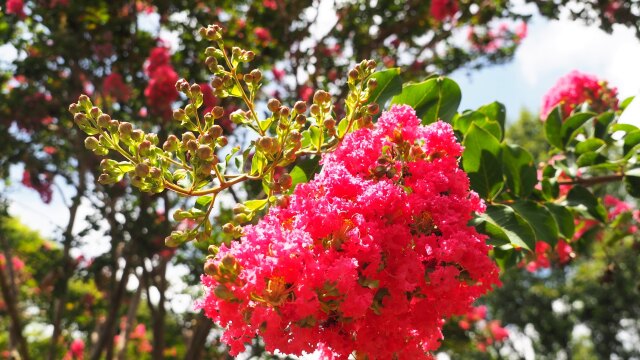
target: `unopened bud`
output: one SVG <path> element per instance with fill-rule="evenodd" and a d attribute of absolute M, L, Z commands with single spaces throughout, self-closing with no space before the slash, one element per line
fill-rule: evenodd
<path fill-rule="evenodd" d="M 226 224 L 222 226 L 222 231 L 227 234 L 230 234 L 234 232 L 235 226 L 231 223 L 226 223 Z"/>
<path fill-rule="evenodd" d="M 111 122 L 111 117 L 107 114 L 102 114 L 97 117 L 97 125 L 102 128 L 104 128 L 108 127 L 110 120 Z"/>
<path fill-rule="evenodd" d="M 100 146 L 99 142 L 95 137 L 91 136 L 92 137 L 87 137 L 84 142 L 85 146 L 88 150 L 94 150 Z"/>
<path fill-rule="evenodd" d="M 218 274 L 218 268 L 213 261 L 208 261 L 204 266 L 204 273 L 209 276 L 214 276 Z"/>
<path fill-rule="evenodd" d="M 195 135 L 191 132 L 186 132 L 182 134 L 182 145 L 186 147 L 188 142 L 196 139 Z"/>
<path fill-rule="evenodd" d="M 300 114 L 298 115 L 297 115 L 295 120 L 297 124 L 302 125 L 306 124 L 307 119 L 305 115 Z"/>
<path fill-rule="evenodd" d="M 211 114 L 213 115 L 214 119 L 218 119 L 222 117 L 224 114 L 224 110 L 223 108 L 219 106 L 216 106 L 212 109 Z"/>
<path fill-rule="evenodd" d="M 312 104 L 310 108 L 310 111 L 311 115 L 316 116 L 320 115 L 320 107 L 316 104 Z"/>
<path fill-rule="evenodd" d="M 379 111 L 379 105 L 376 103 L 372 103 L 367 106 L 367 110 L 368 114 L 373 115 L 377 114 Z"/>
<path fill-rule="evenodd" d="M 150 141 L 146 140 L 144 140 L 139 144 L 138 149 L 139 154 L 143 156 L 146 156 L 150 150 L 151 146 L 152 145 Z"/>
<path fill-rule="evenodd" d="M 118 129 L 119 135 L 122 137 L 126 137 L 132 133 L 133 129 L 133 127 L 131 123 L 125 122 L 123 122 L 119 124 Z"/>
<path fill-rule="evenodd" d="M 275 113 L 276 112 L 278 111 L 281 106 L 281 102 L 278 100 L 274 98 L 273 98 L 268 101 L 267 106 L 270 111 Z"/>
<path fill-rule="evenodd" d="M 186 149 L 192 152 L 195 152 L 198 148 L 197 142 L 194 140 L 189 140 L 186 145 Z"/>
<path fill-rule="evenodd" d="M 331 129 L 335 128 L 336 122 L 336 120 L 332 118 L 329 118 L 324 120 L 323 124 L 326 129 Z"/>
<path fill-rule="evenodd" d="M 283 189 L 289 189 L 292 185 L 292 180 L 293 182 L 291 175 L 287 174 L 282 174 L 278 180 L 279 185 L 280 184 Z"/>
<path fill-rule="evenodd" d="M 213 125 L 208 131 L 208 133 L 213 139 L 217 139 L 219 137 L 223 134 L 223 130 L 221 126 L 217 125 Z"/>
<path fill-rule="evenodd" d="M 262 78 L 262 73 L 259 69 L 255 69 L 251 71 L 250 74 L 253 78 L 254 83 L 255 82 L 259 82 Z"/>
<path fill-rule="evenodd" d="M 135 168 L 135 175 L 143 178 L 149 175 L 150 169 L 150 168 L 147 164 L 143 163 L 138 163 Z"/>
<path fill-rule="evenodd" d="M 197 156 L 202 160 L 208 160 L 212 157 L 213 153 L 212 148 L 206 145 L 200 145 L 197 149 Z"/>
<path fill-rule="evenodd" d="M 152 167 L 149 174 L 152 178 L 157 179 L 159 179 L 162 175 L 162 171 L 158 168 L 156 167 Z"/>

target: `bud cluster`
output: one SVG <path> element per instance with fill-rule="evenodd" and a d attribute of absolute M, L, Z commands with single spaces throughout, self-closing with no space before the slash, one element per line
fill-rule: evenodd
<path fill-rule="evenodd" d="M 374 61 L 363 61 L 350 70 L 348 83 L 350 90 L 346 103 L 346 116 L 337 121 L 331 94 L 322 90 L 316 91 L 310 104 L 304 101 L 298 101 L 290 107 L 275 99 L 267 100 L 267 118 L 259 117 L 255 100 L 264 79 L 261 70 L 250 66 L 256 54 L 237 47 L 225 47 L 221 28 L 215 24 L 200 30 L 199 35 L 212 43 L 205 49 L 205 65 L 213 74 L 210 84 L 191 83 L 185 79 L 176 80 L 175 91 L 188 100 L 184 105 L 171 111 L 172 116 L 182 133 L 168 135 L 162 143 L 156 134 L 137 129 L 130 123 L 114 120 L 92 104 L 87 96 L 83 95 L 69 109 L 74 116 L 74 121 L 88 136 L 85 141 L 86 148 L 98 155 L 107 157 L 115 151 L 125 159 L 120 161 L 108 158 L 102 161 L 99 182 L 103 184 L 113 184 L 122 180 L 127 173 L 132 185 L 144 191 L 156 193 L 168 189 L 186 197 L 197 197 L 196 205 L 191 209 L 177 209 L 173 216 L 175 221 L 189 221 L 197 224 L 194 229 L 175 231 L 166 239 L 166 245 L 175 246 L 194 239 L 201 240 L 209 238 L 213 227 L 210 216 L 217 194 L 235 184 L 249 180 L 261 180 L 267 198 L 256 200 L 249 200 L 234 209 L 233 221 L 223 226 L 223 232 L 235 238 L 242 236 L 244 224 L 248 223 L 260 212 L 272 205 L 284 203 L 295 182 L 287 170 L 300 156 L 332 152 L 347 133 L 372 124 L 372 116 L 378 113 L 378 105 L 369 102 L 369 96 L 377 85 L 373 75 L 376 65 Z M 227 120 L 252 130 L 258 135 L 248 148 L 235 147 L 223 158 L 219 155 L 227 150 L 228 140 L 221 125 Z M 240 98 L 245 106 L 226 115 L 217 98 Z"/>

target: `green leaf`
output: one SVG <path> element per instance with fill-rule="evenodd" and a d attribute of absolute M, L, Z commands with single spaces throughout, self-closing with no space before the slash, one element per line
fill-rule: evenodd
<path fill-rule="evenodd" d="M 341 138 L 345 135 L 349 121 L 345 118 L 338 123 L 337 130 L 337 134 L 339 138 Z"/>
<path fill-rule="evenodd" d="M 318 149 L 321 145 L 321 132 L 319 127 L 315 125 L 313 125 L 309 127 L 310 138 L 311 146 L 314 149 Z"/>
<path fill-rule="evenodd" d="M 473 189 L 482 197 L 486 199 L 490 199 L 496 196 L 500 191 L 504 184 L 502 173 L 501 148 L 500 144 L 496 138 L 488 132 L 473 123 L 462 142 L 465 148 L 462 160 L 464 170 L 467 172 Z"/>
<path fill-rule="evenodd" d="M 261 151 L 257 151 L 254 155 L 252 161 L 251 170 L 251 174 L 253 175 L 262 174 L 267 163 L 267 160 L 264 155 Z"/>
<path fill-rule="evenodd" d="M 249 200 L 245 202 L 244 203 L 245 208 L 252 212 L 254 212 L 262 209 L 267 205 L 268 201 L 268 199 L 262 199 L 260 200 Z"/>
<path fill-rule="evenodd" d="M 211 195 L 204 195 L 206 196 L 201 196 L 197 199 L 195 204 L 195 208 L 202 211 L 206 211 L 213 200 L 213 196 Z"/>
<path fill-rule="evenodd" d="M 400 76 L 400 68 L 391 68 L 385 70 L 374 72 L 369 78 L 377 79 L 377 86 L 369 95 L 368 103 L 375 102 L 379 104 L 381 109 L 391 97 L 401 93 L 402 89 L 402 80 Z"/>
<path fill-rule="evenodd" d="M 122 162 L 118 162 L 116 166 L 122 173 L 127 173 L 135 170 L 135 165 L 127 161 L 120 161 Z"/>
<path fill-rule="evenodd" d="M 629 154 L 634 148 L 635 147 L 640 144 L 640 130 L 636 130 L 628 133 L 627 134 L 624 139 L 623 152 L 625 156 Z"/>
<path fill-rule="evenodd" d="M 569 143 L 576 135 L 581 126 L 586 122 L 597 115 L 593 113 L 586 112 L 582 113 L 579 113 L 567 118 L 561 127 L 562 148 L 566 147 Z"/>
<path fill-rule="evenodd" d="M 290 175 L 292 176 L 293 184 L 291 190 L 292 192 L 297 184 L 307 182 L 314 177 L 315 174 L 319 172 L 321 168 L 319 163 L 321 156 L 314 156 L 312 157 L 305 157 L 299 159 L 296 166 L 291 170 Z"/>
<path fill-rule="evenodd" d="M 519 145 L 503 144 L 502 157 L 506 179 L 506 185 L 516 197 L 527 197 L 533 190 L 537 182 L 537 170 L 531 154 Z"/>
<path fill-rule="evenodd" d="M 485 115 L 476 111 L 470 111 L 468 110 L 461 114 L 457 114 L 452 121 L 454 130 L 460 131 L 463 135 L 467 133 L 472 123 L 480 122 L 486 118 Z"/>
<path fill-rule="evenodd" d="M 566 207 L 552 203 L 545 203 L 545 206 L 550 212 L 553 216 L 558 226 L 559 233 L 566 239 L 572 239 L 575 231 L 575 227 L 574 218 L 572 214 Z"/>
<path fill-rule="evenodd" d="M 559 230 L 558 225 L 551 212 L 541 205 L 533 201 L 521 200 L 511 204 L 511 207 L 530 224 L 533 229 L 537 239 L 545 242 L 553 246 L 557 243 Z"/>
<path fill-rule="evenodd" d="M 579 155 L 588 152 L 594 152 L 606 145 L 604 141 L 600 139 L 596 138 L 590 138 L 580 142 L 576 145 L 575 149 L 577 154 Z"/>
<path fill-rule="evenodd" d="M 626 190 L 629 194 L 630 195 L 635 198 L 640 198 L 640 177 L 636 176 L 625 176 L 624 181 Z"/>
<path fill-rule="evenodd" d="M 595 165 L 600 164 L 606 161 L 607 159 L 606 157 L 602 155 L 592 151 L 590 151 L 581 155 L 577 158 L 576 163 L 579 167 L 586 167 Z"/>
<path fill-rule="evenodd" d="M 623 124 L 617 123 L 619 124 L 613 124 L 611 127 L 611 133 L 617 132 L 618 131 L 622 131 L 628 133 L 639 130 L 639 128 L 633 125 L 629 124 Z"/>
<path fill-rule="evenodd" d="M 558 106 L 552 110 L 547 117 L 546 121 L 545 119 L 544 130 L 545 136 L 550 144 L 559 149 L 563 149 L 563 143 L 561 133 L 562 123 L 561 106 Z"/>
<path fill-rule="evenodd" d="M 455 115 L 461 100 L 461 92 L 459 87 L 455 81 L 445 77 L 431 78 L 419 83 L 413 83 L 404 85 L 400 94 L 393 97 L 390 104 L 404 104 L 412 106 L 416 110 L 416 114 L 422 119 L 423 124 L 431 124 L 439 119 L 449 122 Z"/>
<path fill-rule="evenodd" d="M 500 127 L 502 133 L 505 127 L 506 115 L 506 110 L 504 105 L 498 102 L 494 102 L 480 107 L 477 111 L 486 115 L 490 120 L 497 121 Z M 499 140 L 503 140 L 500 137 Z"/>
<path fill-rule="evenodd" d="M 597 116 L 595 125 L 594 136 L 597 138 L 604 139 L 607 134 L 607 130 L 615 118 L 615 113 L 611 111 L 600 114 Z"/>
<path fill-rule="evenodd" d="M 607 211 L 602 204 L 600 200 L 593 195 L 590 191 L 583 187 L 577 185 L 572 187 L 567 196 L 568 205 L 574 207 L 585 210 L 596 219 L 602 222 L 606 222 L 607 218 Z"/>
<path fill-rule="evenodd" d="M 479 215 L 486 221 L 500 228 L 509 239 L 510 242 L 513 246 L 530 250 L 535 249 L 536 237 L 534 231 L 529 223 L 525 220 L 511 208 L 504 205 L 496 204 L 487 206 L 486 214 Z"/>
<path fill-rule="evenodd" d="M 629 104 L 633 101 L 635 97 L 633 96 L 627 98 L 620 103 L 620 110 L 624 111 Z"/>

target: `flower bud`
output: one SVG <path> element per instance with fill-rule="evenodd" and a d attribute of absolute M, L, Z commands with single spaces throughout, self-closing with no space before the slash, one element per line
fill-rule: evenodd
<path fill-rule="evenodd" d="M 173 110 L 173 118 L 178 121 L 187 121 L 188 119 L 188 118 L 184 109 L 180 108 Z"/>
<path fill-rule="evenodd" d="M 218 146 L 223 147 L 227 145 L 228 143 L 228 139 L 224 136 L 222 136 L 217 139 Z"/>
<path fill-rule="evenodd" d="M 226 223 L 226 224 L 222 226 L 222 231 L 227 234 L 230 234 L 234 232 L 235 228 L 235 226 L 231 223 Z"/>
<path fill-rule="evenodd" d="M 196 138 L 195 135 L 191 132 L 186 132 L 182 134 L 182 143 L 184 147 L 186 147 L 188 142 L 192 140 L 194 140 L 195 142 Z"/>
<path fill-rule="evenodd" d="M 374 78 L 370 78 L 367 83 L 367 88 L 368 86 L 369 90 L 373 90 L 377 88 L 378 84 L 377 80 Z"/>
<path fill-rule="evenodd" d="M 175 135 L 169 135 L 167 139 L 164 143 L 163 146 L 163 150 L 170 152 L 173 152 L 177 150 L 179 145 L 179 141 Z"/>
<path fill-rule="evenodd" d="M 376 66 L 377 65 L 375 60 L 368 60 L 367 63 L 367 67 L 371 70 L 375 70 Z"/>
<path fill-rule="evenodd" d="M 119 135 L 124 138 L 125 137 L 129 137 L 133 130 L 133 127 L 131 123 L 125 122 L 123 122 L 119 124 L 118 129 Z"/>
<path fill-rule="evenodd" d="M 195 152 L 198 148 L 198 144 L 197 144 L 196 140 L 189 140 L 186 144 L 186 149 L 191 152 Z"/>
<path fill-rule="evenodd" d="M 209 146 L 205 145 L 200 145 L 197 149 L 196 153 L 198 157 L 202 160 L 210 160 L 213 154 L 213 150 Z"/>
<path fill-rule="evenodd" d="M 379 111 L 379 105 L 376 103 L 372 103 L 367 106 L 367 113 L 371 115 L 374 115 L 378 113 Z"/>
<path fill-rule="evenodd" d="M 236 124 L 241 124 L 247 121 L 247 119 L 246 115 L 244 111 L 239 109 L 231 113 L 230 116 L 231 121 Z"/>
<path fill-rule="evenodd" d="M 297 101 L 294 106 L 294 110 L 299 114 L 303 114 L 305 113 L 307 109 L 307 105 L 306 102 L 302 101 Z"/>
<path fill-rule="evenodd" d="M 162 176 L 162 172 L 159 168 L 155 167 L 152 167 L 149 174 L 152 178 L 157 179 L 161 178 Z"/>
<path fill-rule="evenodd" d="M 237 214 L 244 213 L 246 209 L 246 208 L 243 204 L 239 203 L 235 205 L 232 210 L 233 214 Z"/>
<path fill-rule="evenodd" d="M 205 63 L 210 71 L 212 72 L 216 72 L 218 64 L 218 62 L 216 58 L 212 56 L 208 56 L 205 60 Z"/>
<path fill-rule="evenodd" d="M 297 124 L 302 125 L 306 124 L 307 119 L 305 115 L 300 114 L 296 116 L 295 120 Z"/>
<path fill-rule="evenodd" d="M 81 96 L 80 94 L 78 101 L 79 105 L 85 109 L 85 111 L 91 109 L 93 105 L 92 104 L 90 99 L 87 95 L 83 94 Z"/>
<path fill-rule="evenodd" d="M 210 135 L 213 139 L 217 139 L 218 138 L 223 134 L 223 130 L 221 126 L 217 125 L 213 125 L 208 131 L 208 135 Z"/>
<path fill-rule="evenodd" d="M 216 106 L 212 109 L 211 114 L 213 115 L 214 119 L 218 119 L 222 117 L 224 114 L 224 110 L 223 108 L 219 106 Z"/>
<path fill-rule="evenodd" d="M 255 57 L 255 53 L 252 51 L 248 51 L 244 54 L 244 58 L 246 62 L 250 62 L 253 61 L 254 57 Z"/>
<path fill-rule="evenodd" d="M 253 78 L 253 80 L 255 83 L 259 82 L 262 78 L 262 73 L 259 69 L 255 69 L 251 71 L 250 74 Z"/>
<path fill-rule="evenodd" d="M 72 114 L 74 115 L 80 111 L 79 107 L 78 109 L 78 104 L 74 103 L 73 103 L 69 105 L 68 111 Z"/>
<path fill-rule="evenodd" d="M 131 137 L 133 141 L 138 142 L 142 141 L 144 138 L 144 132 L 138 128 L 131 133 Z"/>
<path fill-rule="evenodd" d="M 214 89 L 222 87 L 223 83 L 223 79 L 220 77 L 216 76 L 215 75 L 211 81 L 211 85 Z"/>
<path fill-rule="evenodd" d="M 326 129 L 334 129 L 336 124 L 336 120 L 332 118 L 329 118 L 324 120 L 323 124 Z"/>
<path fill-rule="evenodd" d="M 316 116 L 320 115 L 320 107 L 316 104 L 312 104 L 310 108 L 310 111 L 311 115 Z"/>
<path fill-rule="evenodd" d="M 97 117 L 97 125 L 102 128 L 104 128 L 108 127 L 110 120 L 111 122 L 111 117 L 107 114 L 102 114 Z"/>
<path fill-rule="evenodd" d="M 279 185 L 280 184 L 283 189 L 289 189 L 292 185 L 292 178 L 290 174 L 282 174 L 278 180 Z"/>
<path fill-rule="evenodd" d="M 140 177 L 143 178 L 149 175 L 150 169 L 150 168 L 147 164 L 143 163 L 140 163 L 136 165 L 135 170 L 135 175 Z"/>
<path fill-rule="evenodd" d="M 97 149 L 100 145 L 98 140 L 95 137 L 91 136 L 89 137 L 87 137 L 84 142 L 85 146 L 85 148 L 89 150 L 93 150 Z"/>
<path fill-rule="evenodd" d="M 358 80 L 358 75 L 359 77 L 358 71 L 355 69 L 351 69 L 348 74 L 348 77 L 350 81 L 354 82 Z"/>
<path fill-rule="evenodd" d="M 243 76 L 243 80 L 248 84 L 252 84 L 254 82 L 254 78 L 253 75 L 249 74 L 247 74 Z"/>
<path fill-rule="evenodd" d="M 278 111 L 281 106 L 281 102 L 278 100 L 274 98 L 273 98 L 269 100 L 268 101 L 267 106 L 270 111 L 275 113 L 276 112 Z"/>
<path fill-rule="evenodd" d="M 151 142 L 147 140 L 145 140 L 141 142 L 138 147 L 138 151 L 141 156 L 147 156 L 151 148 Z"/>
<path fill-rule="evenodd" d="M 205 263 L 204 268 L 204 273 L 209 276 L 214 276 L 218 274 L 218 268 L 214 262 L 213 261 L 209 261 Z"/>

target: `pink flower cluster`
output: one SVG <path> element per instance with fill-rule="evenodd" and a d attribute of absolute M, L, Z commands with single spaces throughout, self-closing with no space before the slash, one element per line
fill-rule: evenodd
<path fill-rule="evenodd" d="M 109 96 L 117 101 L 126 102 L 131 98 L 131 90 L 125 83 L 121 75 L 117 72 L 113 72 L 105 78 L 103 82 L 103 91 L 105 95 Z"/>
<path fill-rule="evenodd" d="M 42 174 L 34 176 L 29 171 L 25 170 L 23 173 L 22 181 L 21 181 L 23 185 L 29 188 L 36 190 L 39 194 L 43 202 L 47 204 L 51 202 L 53 193 L 52 188 L 53 179 L 50 174 Z"/>
<path fill-rule="evenodd" d="M 171 104 L 176 101 L 179 95 L 174 85 L 178 79 L 178 75 L 170 63 L 170 58 L 169 49 L 165 47 L 157 47 L 152 50 L 150 55 L 145 64 L 145 73 L 149 78 L 149 82 L 144 92 L 150 112 L 159 114 L 165 118 L 171 118 Z"/>
<path fill-rule="evenodd" d="M 544 96 L 541 112 L 541 119 L 545 121 L 549 114 L 556 106 L 561 105 L 563 118 L 567 118 L 576 107 L 586 102 L 595 112 L 603 112 L 611 109 L 615 111 L 618 107 L 617 88 L 609 88 L 606 81 L 602 81 L 592 75 L 582 73 L 574 70 L 560 79 Z"/>
<path fill-rule="evenodd" d="M 470 42 L 473 50 L 486 54 L 494 53 L 505 47 L 518 45 L 527 35 L 528 31 L 528 26 L 526 22 L 523 21 L 513 26 L 510 26 L 506 23 L 502 23 L 496 28 L 485 30 L 481 30 L 473 26 L 468 28 L 467 38 Z"/>
<path fill-rule="evenodd" d="M 70 345 L 68 352 L 65 355 L 63 359 L 66 360 L 82 360 L 83 358 L 85 348 L 85 344 L 83 340 L 81 339 L 74 339 Z"/>
<path fill-rule="evenodd" d="M 488 256 L 489 247 L 475 229 L 467 225 L 474 212 L 484 211 L 484 204 L 475 192 L 470 191 L 468 176 L 460 169 L 458 161 L 462 151 L 449 124 L 441 122 L 422 127 L 413 109 L 407 106 L 396 106 L 382 115 L 374 128 L 364 128 L 349 134 L 335 152 L 323 157 L 323 169 L 311 182 L 299 185 L 283 206 L 273 207 L 257 225 L 245 227 L 242 241 L 221 246 L 215 258 L 208 261 L 202 279 L 207 292 L 199 305 L 211 319 L 227 329 L 221 339 L 231 346 L 231 354 L 236 355 L 258 334 L 263 337 L 267 350 L 299 355 L 320 350 L 326 359 L 347 359 L 354 351 L 373 359 L 431 359 L 429 352 L 438 348 L 444 319 L 468 311 L 473 301 L 499 283 L 497 267 Z"/>
<path fill-rule="evenodd" d="M 558 264 L 563 265 L 567 263 L 576 256 L 570 244 L 563 239 L 559 239 L 554 249 L 548 243 L 541 241 L 536 242 L 534 257 L 534 259 L 527 262 L 522 263 L 529 272 L 535 272 L 541 269 L 550 268 L 551 266 L 551 259 L 556 257 Z"/>
<path fill-rule="evenodd" d="M 450 18 L 453 18 L 459 10 L 458 0 L 431 0 L 430 7 L 430 12 L 432 17 L 438 21 L 442 22 L 443 21 Z"/>
<path fill-rule="evenodd" d="M 26 15 L 24 11 L 24 4 L 23 0 L 7 0 L 5 7 L 6 7 L 6 13 L 16 15 L 19 19 L 23 19 L 27 16 Z"/>

